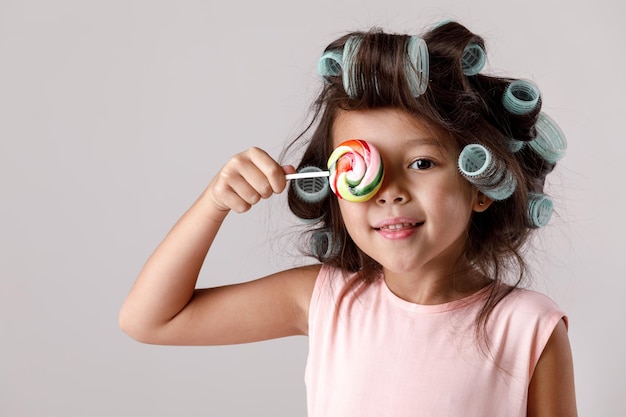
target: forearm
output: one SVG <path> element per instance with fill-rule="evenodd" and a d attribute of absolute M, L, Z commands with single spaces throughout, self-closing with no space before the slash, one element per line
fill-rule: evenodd
<path fill-rule="evenodd" d="M 205 192 L 178 221 L 150 257 L 142 269 L 121 309 L 119 318 L 122 329 L 134 338 L 141 340 L 148 339 L 171 320 L 186 306 L 193 295 L 200 270 L 210 247 L 228 211 L 216 208 L 208 199 Z"/>
<path fill-rule="evenodd" d="M 231 210 L 240 213 L 245 212 L 261 200 L 283 191 L 286 185 L 285 173 L 294 171 L 292 166 L 281 167 L 267 153 L 257 148 L 252 148 L 231 158 L 218 173 L 201 196 L 174 226 L 143 267 L 120 312 L 120 326 L 132 337 L 141 341 L 161 343 L 165 340 L 171 341 L 188 329 L 187 317 L 182 313 L 188 312 L 193 316 L 191 300 L 194 295 L 197 279 L 204 260 L 225 217 Z M 217 305 L 217 311 L 230 308 L 228 303 L 220 303 L 210 297 L 204 297 L 202 303 L 206 312 Z M 178 315 L 183 320 L 174 320 Z M 199 320 L 196 316 L 196 328 Z"/>

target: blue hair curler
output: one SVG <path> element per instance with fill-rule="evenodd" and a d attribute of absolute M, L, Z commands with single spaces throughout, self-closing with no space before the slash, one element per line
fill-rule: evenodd
<path fill-rule="evenodd" d="M 537 106 L 540 96 L 540 92 L 537 86 L 533 82 L 526 80 L 515 80 L 509 84 L 503 96 L 503 104 L 506 110 L 515 115 L 524 115 L 533 111 Z"/>
<path fill-rule="evenodd" d="M 551 218 L 553 211 L 553 203 L 551 199 L 544 194 L 536 193 L 529 193 L 528 200 L 528 217 L 531 224 L 534 228 L 539 228 L 547 225 Z"/>
<path fill-rule="evenodd" d="M 313 254 L 319 259 L 323 261 L 328 259 L 335 254 L 336 254 L 336 250 L 333 246 L 333 239 L 332 232 L 327 229 L 322 229 L 314 231 L 311 237 L 310 243 Z"/>
<path fill-rule="evenodd" d="M 408 41 L 407 46 L 407 54 L 405 58 L 405 76 L 412 94 L 415 98 L 421 95 L 426 91 L 428 85 L 429 65 L 429 57 L 426 42 L 421 38 L 417 36 L 411 36 Z"/>
<path fill-rule="evenodd" d="M 328 178 L 329 172 L 314 166 L 307 166 L 302 168 L 295 174 L 287 174 L 285 179 L 292 180 L 292 186 L 295 193 L 302 201 L 309 203 L 318 203 L 325 199 L 329 193 L 330 188 Z"/>
<path fill-rule="evenodd" d="M 555 163 L 563 157 L 567 148 L 567 142 L 564 134 L 554 120 L 544 113 L 540 112 L 535 126 L 537 131 L 537 135 L 534 140 L 529 142 L 529 146 L 544 159 L 551 163 Z"/>
<path fill-rule="evenodd" d="M 358 95 L 358 88 L 360 81 L 356 73 L 355 62 L 362 40 L 359 36 L 351 36 L 346 42 L 344 46 L 342 58 L 343 67 L 342 69 L 344 90 L 350 98 L 356 98 Z"/>
<path fill-rule="evenodd" d="M 329 77 L 336 76 L 340 76 L 342 73 L 343 59 L 341 53 L 333 50 L 330 50 L 323 53 L 318 62 L 318 72 L 321 77 L 325 79 Z"/>
<path fill-rule="evenodd" d="M 463 73 L 467 76 L 473 76 L 478 74 L 483 69 L 486 62 L 486 54 L 483 48 L 479 45 L 475 43 L 469 43 L 465 48 L 462 55 L 462 69 Z"/>
<path fill-rule="evenodd" d="M 514 191 L 516 187 L 516 182 L 515 178 L 502 162 L 493 157 L 491 151 L 485 147 L 479 144 L 471 144 L 464 147 L 459 156 L 458 161 L 458 166 L 462 175 L 488 197 L 494 200 L 503 200 L 509 197 Z"/>

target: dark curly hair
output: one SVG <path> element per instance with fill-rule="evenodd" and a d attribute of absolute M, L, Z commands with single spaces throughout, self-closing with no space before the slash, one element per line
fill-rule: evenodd
<path fill-rule="evenodd" d="M 514 153 L 509 146 L 511 141 L 528 142 L 536 137 L 536 125 L 541 108 L 541 98 L 532 111 L 521 115 L 511 113 L 503 106 L 503 95 L 514 79 L 477 74 L 468 75 L 463 69 L 463 53 L 469 45 L 485 50 L 484 40 L 457 22 L 448 22 L 435 27 L 421 36 L 428 48 L 429 70 L 427 90 L 416 98 L 405 75 L 405 58 L 410 35 L 390 34 L 377 29 L 346 34 L 329 45 L 325 51 L 342 51 L 348 40 L 355 37 L 360 38 L 360 46 L 353 61 L 359 77 L 355 94 L 347 95 L 341 73 L 325 76 L 323 88 L 314 104 L 312 123 L 287 149 L 305 140 L 305 149 L 298 167 L 311 166 L 324 167 L 332 150 L 331 129 L 339 111 L 384 108 L 400 109 L 450 133 L 458 152 L 468 144 L 479 143 L 490 149 L 494 157 L 502 161 L 518 183 L 511 197 L 493 203 L 486 211 L 473 214 L 467 233 L 467 242 L 463 259 L 459 260 L 458 271 L 471 270 L 493 280 L 492 289 L 476 322 L 485 325 L 495 305 L 523 281 L 527 268 L 522 253 L 530 235 L 535 228 L 527 218 L 529 193 L 542 193 L 546 176 L 554 167 L 554 163 L 549 163 L 526 146 Z M 307 254 L 326 264 L 351 272 L 359 271 L 359 282 L 371 283 L 380 276 L 381 266 L 357 247 L 348 234 L 342 220 L 336 198 L 331 197 L 314 204 L 300 200 L 290 187 L 288 198 L 289 208 L 298 218 L 309 219 L 314 226 L 309 228 L 312 244 L 303 248 Z M 330 232 L 330 240 L 315 239 L 321 232 Z M 514 278 L 505 285 L 499 285 L 511 274 Z"/>

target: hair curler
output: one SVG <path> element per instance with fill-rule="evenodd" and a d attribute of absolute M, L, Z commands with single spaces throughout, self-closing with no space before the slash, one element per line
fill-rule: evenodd
<path fill-rule="evenodd" d="M 426 42 L 421 38 L 417 36 L 411 36 L 407 43 L 407 54 L 404 59 L 405 67 L 404 71 L 406 79 L 412 94 L 415 98 L 421 95 L 426 91 L 428 85 L 429 71 L 429 57 Z"/>
<path fill-rule="evenodd" d="M 462 55 L 462 69 L 463 73 L 467 76 L 473 76 L 478 74 L 483 69 L 486 62 L 486 54 L 483 48 L 479 45 L 475 43 L 469 43 L 465 48 Z"/>
<path fill-rule="evenodd" d="M 357 75 L 355 62 L 362 40 L 359 36 L 350 36 L 347 40 L 344 46 L 342 58 L 343 67 L 342 71 L 344 90 L 350 98 L 356 98 L 358 95 L 358 90 L 359 84 L 363 84 L 360 79 L 361 77 Z"/>
<path fill-rule="evenodd" d="M 528 200 L 528 218 L 533 228 L 539 228 L 545 226 L 550 221 L 553 211 L 553 203 L 551 199 L 544 194 L 536 193 L 529 193 Z"/>
<path fill-rule="evenodd" d="M 319 260 L 324 261 L 330 258 L 337 251 L 333 247 L 333 236 L 331 231 L 327 229 L 320 229 L 313 232 L 310 242 L 312 252 Z"/>
<path fill-rule="evenodd" d="M 461 173 L 465 178 L 487 196 L 494 200 L 503 200 L 509 197 L 514 191 L 516 187 L 516 181 L 513 175 L 502 162 L 493 157 L 491 151 L 485 147 L 479 144 L 471 144 L 466 146 L 461 152 L 458 159 L 458 166 Z"/>
<path fill-rule="evenodd" d="M 533 140 L 529 142 L 529 146 L 544 159 L 551 163 L 555 163 L 563 157 L 567 148 L 567 142 L 564 134 L 555 121 L 546 114 L 542 112 L 540 112 L 535 126 L 537 131 L 537 136 Z"/>
<path fill-rule="evenodd" d="M 340 76 L 342 73 L 343 61 L 342 54 L 334 50 L 324 51 L 318 62 L 318 72 L 321 77 L 325 79 L 332 76 Z"/>
<path fill-rule="evenodd" d="M 285 179 L 292 180 L 291 185 L 296 195 L 305 202 L 310 203 L 316 203 L 320 202 L 326 198 L 330 189 L 328 181 L 329 172 L 313 166 L 307 166 L 302 168 L 295 174 L 287 174 Z"/>
<path fill-rule="evenodd" d="M 537 107 L 540 96 L 540 92 L 537 86 L 533 82 L 526 80 L 515 80 L 509 84 L 503 96 L 503 104 L 506 110 L 515 115 L 524 115 L 530 113 Z"/>

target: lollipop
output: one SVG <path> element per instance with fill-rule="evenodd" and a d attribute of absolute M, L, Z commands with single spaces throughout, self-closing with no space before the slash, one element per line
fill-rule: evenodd
<path fill-rule="evenodd" d="M 333 151 L 328 160 L 327 164 L 329 171 L 305 172 L 285 175 L 287 179 L 296 179 L 295 190 L 302 189 L 297 182 L 305 178 L 329 176 L 330 188 L 338 197 L 351 202 L 361 202 L 369 200 L 376 194 L 382 183 L 384 172 L 382 158 L 374 146 L 363 140 L 353 139 L 342 143 Z"/>
<path fill-rule="evenodd" d="M 384 172 L 382 159 L 376 148 L 363 140 L 349 140 L 339 145 L 331 154 L 328 161 L 328 166 L 330 173 L 330 186 L 334 193 L 339 197 L 352 202 L 359 202 L 366 201 L 375 195 L 382 183 Z"/>

